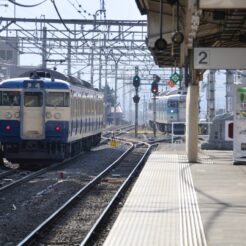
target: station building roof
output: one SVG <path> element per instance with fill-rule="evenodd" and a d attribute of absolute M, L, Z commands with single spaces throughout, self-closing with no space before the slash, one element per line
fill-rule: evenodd
<path fill-rule="evenodd" d="M 161 52 L 155 48 L 155 42 L 160 36 L 160 4 L 161 0 L 135 0 L 141 14 L 148 14 L 148 46 L 156 62 L 160 67 L 180 65 L 184 64 L 184 58 L 187 51 L 193 47 L 246 47 L 246 0 L 240 0 L 232 1 L 226 0 L 222 1 L 212 0 L 179 0 L 179 21 L 177 24 L 177 4 L 170 4 L 177 1 L 175 0 L 163 0 L 162 31 L 163 37 L 167 42 L 167 48 Z M 178 28 L 184 35 L 184 41 L 181 45 L 173 44 L 171 37 Z"/>

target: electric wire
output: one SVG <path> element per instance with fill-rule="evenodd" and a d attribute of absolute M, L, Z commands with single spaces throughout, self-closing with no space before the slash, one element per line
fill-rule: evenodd
<path fill-rule="evenodd" d="M 74 35 L 78 34 L 73 32 L 67 27 L 67 26 L 64 22 L 61 16 L 55 3 L 55 0 L 51 0 L 52 3 L 54 7 L 59 18 L 63 25 L 69 33 L 73 34 Z"/>
<path fill-rule="evenodd" d="M 75 4 L 70 1 L 72 0 L 67 0 L 70 4 L 71 5 L 72 5 L 75 10 L 84 18 L 87 19 L 85 15 L 82 14 L 82 11 L 77 8 L 76 8 Z M 81 6 L 81 5 L 80 4 L 80 6 Z"/>
<path fill-rule="evenodd" d="M 17 2 L 16 2 L 13 0 L 8 0 L 9 2 L 15 5 L 22 7 L 35 7 L 40 5 L 47 1 L 48 0 L 43 0 L 42 2 L 35 4 L 31 5 L 27 5 L 21 4 Z"/>

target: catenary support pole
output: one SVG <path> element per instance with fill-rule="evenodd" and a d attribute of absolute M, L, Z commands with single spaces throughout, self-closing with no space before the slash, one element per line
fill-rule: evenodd
<path fill-rule="evenodd" d="M 153 98 L 153 129 L 154 139 L 156 136 L 156 95 L 154 95 Z"/>

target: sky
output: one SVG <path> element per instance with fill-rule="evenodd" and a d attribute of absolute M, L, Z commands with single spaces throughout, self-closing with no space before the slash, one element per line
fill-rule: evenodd
<path fill-rule="evenodd" d="M 62 17 L 62 18 L 75 19 L 92 19 L 96 11 L 100 9 L 100 0 L 55 0 L 58 9 Z M 142 16 L 139 11 L 136 4 L 135 0 L 122 0 L 124 1 L 116 0 L 105 0 L 106 15 L 107 19 L 138 20 L 142 19 L 146 19 L 146 16 Z M 36 7 L 28 8 L 16 6 L 16 17 L 40 18 L 43 14 L 47 18 L 58 18 L 51 0 L 47 0 L 44 3 Z M 14 5 L 10 2 L 6 0 L 0 0 L 0 4 L 8 4 L 8 8 L 2 7 L 0 9 L 0 16 L 9 17 L 14 17 Z M 18 3 L 25 5 L 36 4 L 41 2 L 44 0 L 14 0 Z M 77 12 L 81 10 L 81 14 Z"/>
<path fill-rule="evenodd" d="M 93 15 L 100 9 L 100 2 L 103 0 L 55 0 L 58 9 L 63 19 L 94 19 Z M 119 20 L 145 20 L 147 19 L 146 15 L 141 15 L 137 7 L 135 0 L 105 0 L 106 15 L 106 19 Z M 43 18 L 47 18 L 58 19 L 58 17 L 51 0 L 47 0 L 39 6 L 30 8 L 23 7 L 17 6 L 15 8 L 16 17 L 23 18 Z M 219 75 L 216 79 L 221 83 L 216 82 L 216 108 L 223 108 L 225 103 L 225 99 L 224 84 L 225 80 L 224 76 Z M 0 16 L 7 17 L 14 17 L 14 5 L 7 0 L 0 0 Z M 25 5 L 36 4 L 41 2 L 44 0 L 14 0 L 17 2 Z M 205 94 L 203 96 L 202 110 L 206 111 Z M 8 7 L 3 7 L 2 4 L 8 4 Z M 97 20 L 101 17 L 97 16 Z M 81 13 L 77 12 L 81 10 Z"/>

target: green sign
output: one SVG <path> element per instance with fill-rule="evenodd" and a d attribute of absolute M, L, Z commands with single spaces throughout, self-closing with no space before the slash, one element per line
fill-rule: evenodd
<path fill-rule="evenodd" d="M 174 81 L 172 82 L 176 84 L 180 81 L 180 75 L 178 73 L 174 72 L 170 77 L 170 80 Z"/>

